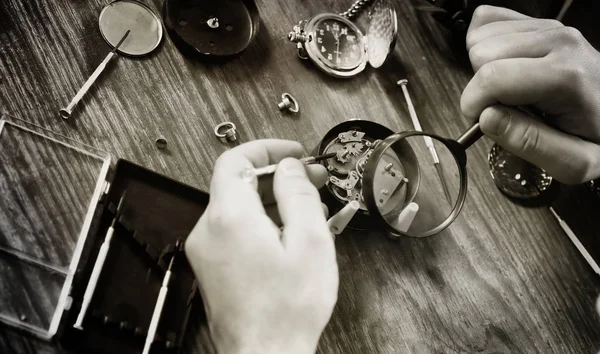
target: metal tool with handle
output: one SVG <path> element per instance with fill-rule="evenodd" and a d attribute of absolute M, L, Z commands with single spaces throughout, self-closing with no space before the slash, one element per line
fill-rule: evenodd
<path fill-rule="evenodd" d="M 60 110 L 60 116 L 64 119 L 68 119 L 71 117 L 72 111 L 74 108 L 87 92 L 104 70 L 108 64 L 117 53 L 118 49 L 125 40 L 129 34 L 131 30 L 127 30 L 124 35 L 115 47 L 105 58 L 99 65 L 70 102 L 67 107 Z"/>

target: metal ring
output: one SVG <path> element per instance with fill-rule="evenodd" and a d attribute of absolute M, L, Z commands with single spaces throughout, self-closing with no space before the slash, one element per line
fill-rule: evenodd
<path fill-rule="evenodd" d="M 291 112 L 296 113 L 299 111 L 299 107 L 298 103 L 294 97 L 288 93 L 283 93 L 281 97 L 283 102 L 286 98 L 291 102 L 293 106 L 292 107 L 288 107 L 288 110 Z"/>
<path fill-rule="evenodd" d="M 217 137 L 224 143 L 235 140 L 236 132 L 236 127 L 234 123 L 230 122 L 225 122 L 218 124 L 214 129 L 214 133 L 216 137 Z M 233 136 L 233 139 L 229 138 Z"/>

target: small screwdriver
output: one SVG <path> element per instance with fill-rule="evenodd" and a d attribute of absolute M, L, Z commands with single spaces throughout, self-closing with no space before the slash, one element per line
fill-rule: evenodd
<path fill-rule="evenodd" d="M 177 254 L 180 250 L 181 242 L 178 240 L 175 246 L 175 249 L 171 258 L 161 286 L 149 327 L 143 351 L 143 354 L 148 354 L 155 337 L 158 326 L 165 303 L 166 298 L 169 284 L 171 277 L 173 264 Z"/>
<path fill-rule="evenodd" d="M 82 306 L 73 327 L 82 330 L 82 324 L 93 296 L 107 256 L 112 238 L 115 231 L 116 222 L 121 214 L 127 191 L 125 191 L 122 195 L 117 206 L 114 217 L 107 231 L 104 242 L 101 246 L 87 286 L 83 297 Z"/>
<path fill-rule="evenodd" d="M 305 157 L 298 160 L 303 164 L 308 165 L 317 162 L 329 159 L 336 156 L 336 153 L 330 153 L 322 155 Z M 277 164 L 274 164 L 263 167 L 254 169 L 254 172 L 257 177 L 259 177 L 275 173 L 277 168 Z"/>

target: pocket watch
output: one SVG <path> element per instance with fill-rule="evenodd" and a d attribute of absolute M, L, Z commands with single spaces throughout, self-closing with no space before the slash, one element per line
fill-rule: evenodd
<path fill-rule="evenodd" d="M 364 70 L 368 62 L 375 69 L 382 65 L 393 50 L 396 40 L 398 26 L 396 12 L 390 0 L 376 0 L 368 13 L 369 20 L 367 33 L 363 34 L 357 26 L 351 19 L 361 12 L 372 0 L 357 0 L 348 11 L 339 14 L 329 13 L 321 13 L 308 20 L 300 21 L 288 35 L 289 41 L 296 43 L 300 59 L 310 59 L 318 68 L 335 77 L 345 78 L 354 76 Z"/>

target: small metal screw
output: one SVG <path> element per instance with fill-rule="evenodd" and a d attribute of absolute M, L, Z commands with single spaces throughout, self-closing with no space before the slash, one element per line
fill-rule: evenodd
<path fill-rule="evenodd" d="M 386 195 L 390 194 L 388 193 L 390 192 L 386 189 L 383 189 L 381 192 L 381 194 Z"/>
<path fill-rule="evenodd" d="M 211 18 L 207 20 L 207 25 L 211 28 L 215 29 L 219 27 L 219 22 L 218 18 L 214 17 Z"/>
<path fill-rule="evenodd" d="M 287 110 L 293 113 L 297 113 L 299 111 L 299 107 L 298 103 L 295 98 L 288 93 L 283 93 L 281 97 L 281 101 L 278 104 L 278 108 L 281 110 Z"/>
<path fill-rule="evenodd" d="M 227 130 L 225 133 L 227 141 L 232 142 L 236 140 L 237 140 L 237 136 L 236 131 L 235 129 L 229 129 L 231 130 Z"/>
<path fill-rule="evenodd" d="M 160 137 L 155 140 L 155 146 L 159 149 L 163 150 L 167 148 L 167 141 L 165 138 L 161 137 Z"/>
<path fill-rule="evenodd" d="M 390 163 L 386 165 L 384 169 L 384 170 L 388 172 L 392 169 L 393 165 L 393 163 Z"/>

